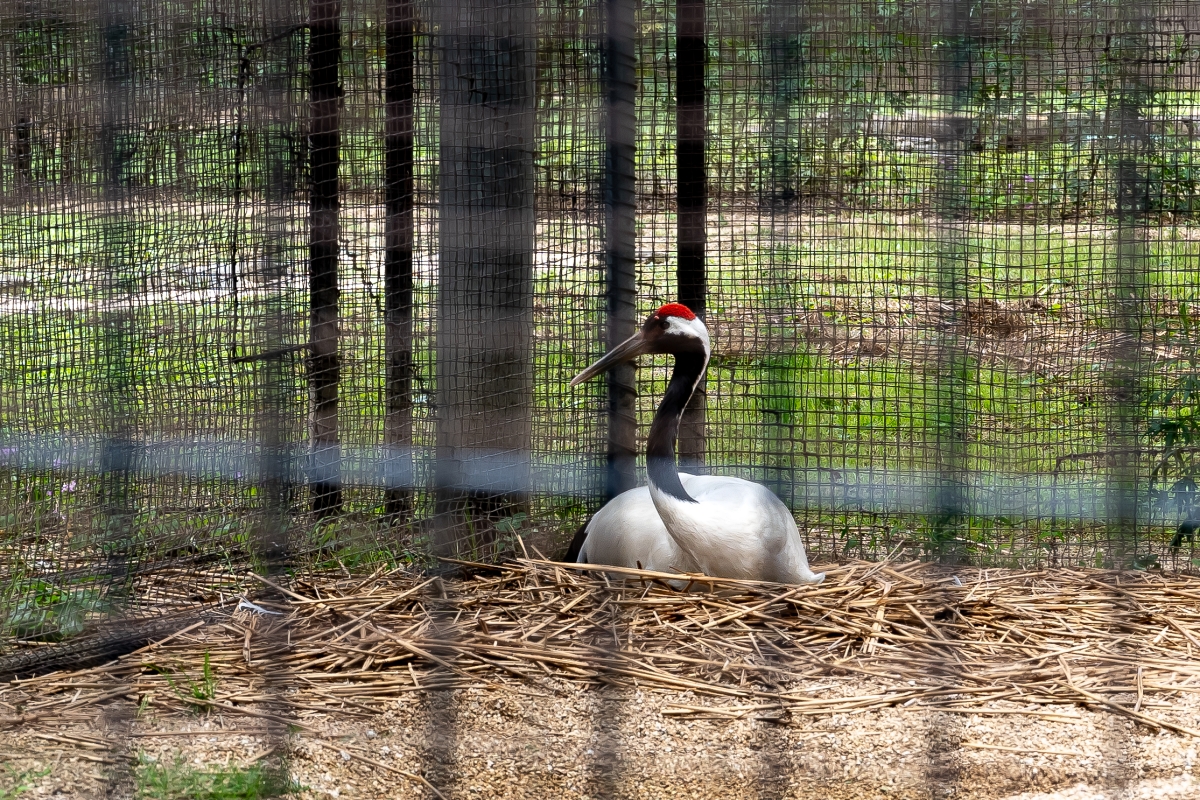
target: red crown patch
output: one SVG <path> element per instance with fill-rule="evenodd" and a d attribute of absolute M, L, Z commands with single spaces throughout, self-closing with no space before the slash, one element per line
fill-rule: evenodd
<path fill-rule="evenodd" d="M 686 320 L 694 320 L 696 317 L 695 313 L 685 306 L 679 303 L 669 303 L 660 307 L 656 312 L 658 316 L 663 318 L 670 317 L 680 317 Z"/>

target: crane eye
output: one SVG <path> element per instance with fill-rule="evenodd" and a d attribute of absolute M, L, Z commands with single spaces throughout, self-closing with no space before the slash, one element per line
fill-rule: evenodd
<path fill-rule="evenodd" d="M 661 328 L 665 330 L 669 327 L 669 323 L 667 318 L 661 319 L 659 324 Z"/>

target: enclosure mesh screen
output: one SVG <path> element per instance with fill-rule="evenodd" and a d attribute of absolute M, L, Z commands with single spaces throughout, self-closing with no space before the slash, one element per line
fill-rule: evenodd
<path fill-rule="evenodd" d="M 715 345 L 703 403 L 680 442 L 691 468 L 761 480 L 792 506 L 813 555 L 878 557 L 899 550 L 989 564 L 1188 565 L 1191 543 L 1167 547 L 1176 526 L 1193 515 L 1200 391 L 1195 352 L 1200 169 L 1195 4 L 1039 0 L 926 3 L 643 2 L 635 8 L 635 287 L 616 285 L 606 235 L 613 214 L 610 13 L 620 2 L 257 2 L 5 3 L 0 16 L 0 242 L 0 622 L 6 644 L 67 637 L 114 609 L 161 614 L 219 599 L 228 576 L 298 567 L 496 558 L 532 547 L 556 557 L 572 531 L 605 500 L 610 431 L 609 383 L 567 384 L 605 349 L 614 292 L 636 288 L 636 318 L 683 294 L 701 305 Z M 636 422 L 644 433 L 671 366 L 645 357 L 637 370 Z M 700 25 L 679 50 L 680 14 Z"/>

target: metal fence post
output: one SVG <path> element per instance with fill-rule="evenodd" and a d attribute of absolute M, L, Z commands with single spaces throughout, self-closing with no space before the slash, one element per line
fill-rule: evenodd
<path fill-rule="evenodd" d="M 134 440 L 136 399 L 134 375 L 136 327 L 132 301 L 144 288 L 144 278 L 137 267 L 135 226 L 131 215 L 132 199 L 130 166 L 137 153 L 134 95 L 136 86 L 134 58 L 136 11 L 122 0 L 111 0 L 100 7 L 101 82 L 100 87 L 102 113 L 99 148 L 104 213 L 102 231 L 104 298 L 102 353 L 104 403 L 101 421 L 104 438 L 100 479 L 102 535 L 107 613 L 117 618 L 127 611 L 139 550 L 134 528 L 135 508 L 133 474 L 137 468 L 138 450 Z M 107 792 L 115 796 L 132 789 L 133 777 L 126 758 L 119 758 L 107 775 Z M 131 709 L 123 703 L 105 709 L 104 722 L 122 740 L 132 721 Z"/>
<path fill-rule="evenodd" d="M 105 547 L 111 603 L 123 602 L 135 556 L 132 534 L 134 507 L 131 473 L 135 468 L 133 374 L 134 321 L 130 303 L 143 286 L 136 265 L 133 221 L 129 218 L 130 196 L 128 167 L 136 152 L 136 138 L 133 134 L 133 65 L 131 57 L 133 19 L 123 2 L 110 2 L 101 11 L 102 82 L 101 91 L 103 114 L 100 135 L 100 153 L 105 214 L 102 228 L 106 311 L 103 315 L 103 356 L 105 417 L 103 424 L 106 438 L 101 467 L 101 485 Z"/>
<path fill-rule="evenodd" d="M 964 199 L 963 162 L 974 134 L 974 122 L 969 115 L 972 82 L 978 56 L 979 22 L 972 18 L 970 0 L 943 0 L 940 7 L 940 87 L 942 98 L 950 104 L 946 136 L 941 148 L 935 211 L 939 230 L 936 283 L 939 301 L 950 307 L 950 318 L 941 323 L 933 397 L 934 474 L 930 513 L 930 551 L 942 560 L 955 564 L 964 557 L 963 531 L 969 522 L 964 516 L 970 500 L 967 496 L 969 422 L 966 402 L 976 376 L 975 364 L 961 342 L 969 298 L 966 238 L 963 232 L 971 213 Z"/>

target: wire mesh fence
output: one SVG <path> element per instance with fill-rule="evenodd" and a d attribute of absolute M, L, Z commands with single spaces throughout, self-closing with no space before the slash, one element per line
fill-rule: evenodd
<path fill-rule="evenodd" d="M 664 302 L 681 301 L 707 321 L 714 355 L 682 422 L 678 453 L 686 470 L 743 476 L 768 485 L 793 511 L 816 560 L 897 554 L 989 566 L 1192 567 L 1200 428 L 1200 373 L 1196 357 L 1200 190 L 1199 11 L 1189 2 L 975 0 L 852 2 L 355 0 L 111 3 L 10 3 L 0 8 L 0 118 L 6 138 L 0 166 L 0 388 L 0 636 L 12 673 L 109 654 L 45 647 L 92 631 L 121 651 L 154 635 L 121 623 L 131 615 L 155 619 L 206 607 L 249 571 L 268 579 L 293 569 L 404 564 L 435 571 L 449 558 L 491 562 L 513 554 L 558 556 L 576 528 L 611 496 L 645 481 L 645 428 L 666 387 L 670 364 L 651 359 L 572 389 L 569 380 Z"/>

